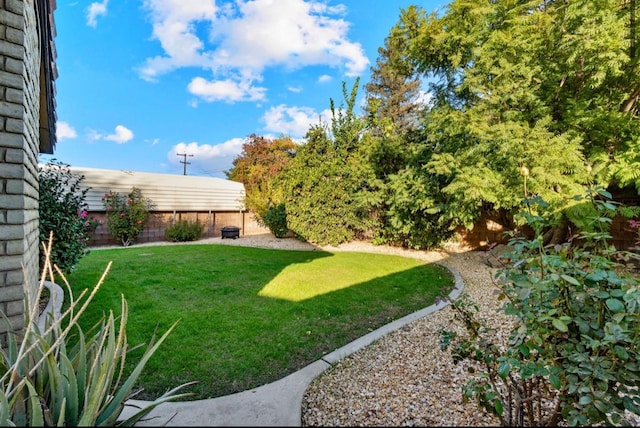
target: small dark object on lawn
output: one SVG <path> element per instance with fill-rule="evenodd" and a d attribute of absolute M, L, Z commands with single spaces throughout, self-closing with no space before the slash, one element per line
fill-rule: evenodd
<path fill-rule="evenodd" d="M 237 239 L 239 236 L 240 227 L 230 226 L 226 226 L 221 229 L 221 239 L 228 238 Z"/>

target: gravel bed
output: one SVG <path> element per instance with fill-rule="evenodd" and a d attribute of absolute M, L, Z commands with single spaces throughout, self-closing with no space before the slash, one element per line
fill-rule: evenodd
<path fill-rule="evenodd" d="M 499 419 L 481 410 L 474 404 L 463 404 L 462 387 L 469 378 L 469 363 L 454 364 L 449 352 L 439 350 L 440 329 L 463 332 L 463 328 L 454 318 L 453 309 L 446 307 L 441 310 L 409 324 L 351 355 L 330 368 L 312 382 L 305 393 L 302 405 L 302 426 L 500 426 Z M 352 243 L 339 248 L 345 250 L 394 253 L 429 261 L 438 261 L 457 270 L 465 281 L 465 290 L 478 305 L 487 323 L 496 328 L 501 336 L 506 337 L 508 321 L 502 313 L 497 313 L 496 289 L 492 281 L 493 270 L 484 263 L 485 252 L 472 251 L 451 247 L 444 251 L 419 252 L 386 247 L 375 247 L 362 243 Z"/>

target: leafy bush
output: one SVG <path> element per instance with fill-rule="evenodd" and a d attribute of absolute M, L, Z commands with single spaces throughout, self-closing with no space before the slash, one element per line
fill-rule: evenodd
<path fill-rule="evenodd" d="M 86 209 L 85 196 L 89 189 L 82 189 L 81 186 L 84 176 L 79 176 L 72 173 L 67 164 L 53 160 L 39 168 L 39 239 L 41 243 L 46 243 L 51 232 L 55 232 L 51 255 L 51 262 L 67 273 L 71 272 L 78 262 L 87 252 L 86 248 L 91 234 L 99 224 L 97 220 L 89 217 Z M 42 246 L 40 246 L 40 268 L 44 268 L 45 255 Z"/>
<path fill-rule="evenodd" d="M 165 236 L 167 240 L 175 242 L 195 241 L 201 237 L 204 227 L 197 221 L 192 223 L 185 220 L 179 220 L 169 227 L 165 229 Z"/>
<path fill-rule="evenodd" d="M 69 291 L 70 306 L 57 320 L 49 316 L 44 325 L 44 331 L 40 331 L 37 320 L 39 295 L 44 287 L 45 278 L 50 277 L 53 281 L 53 270 L 50 263 L 51 239 L 45 257 L 45 267 L 36 297 L 25 295 L 26 330 L 23 334 L 22 343 L 18 344 L 16 333 L 8 333 L 8 347 L 1 350 L 0 367 L 0 426 L 131 426 L 158 405 L 164 402 L 181 398 L 191 394 L 177 394 L 178 390 L 190 384 L 184 384 L 169 391 L 125 420 L 118 421 L 127 400 L 133 396 L 132 391 L 138 377 L 149 359 L 175 327 L 176 321 L 158 340 L 152 339 L 134 370 L 126 379 L 122 378 L 126 355 L 129 350 L 126 333 L 127 315 L 127 304 L 125 298 L 121 299 L 122 311 L 118 327 L 112 312 L 94 328 L 95 334 L 87 338 L 77 322 L 100 287 L 111 265 L 108 265 L 101 279 L 86 297 L 87 288 L 76 301 L 62 272 L 58 271 Z M 3 319 L 10 328 L 9 319 L 2 313 Z"/>
<path fill-rule="evenodd" d="M 143 196 L 140 189 L 133 187 L 131 192 L 126 195 L 126 196 L 116 192 L 109 192 L 104 195 L 102 199 L 104 207 L 106 211 L 108 229 L 112 236 L 120 240 L 123 246 L 129 246 L 143 230 L 149 216 L 149 211 L 153 205 L 151 201 Z"/>
<path fill-rule="evenodd" d="M 285 207 L 284 203 L 269 207 L 266 212 L 261 218 L 261 222 L 268 227 L 271 232 L 278 238 L 282 238 L 286 235 L 289 230 L 287 220 L 287 216 Z"/>
<path fill-rule="evenodd" d="M 500 310 L 513 317 L 515 323 L 506 348 L 501 350 L 491 332 L 477 319 L 473 303 L 465 299 L 452 303 L 457 315 L 467 327 L 468 337 L 458 337 L 452 332 L 442 331 L 442 347 L 454 346 L 452 354 L 456 361 L 467 359 L 478 361 L 486 370 L 473 377 L 465 389 L 465 396 L 477 398 L 479 404 L 502 418 L 503 425 L 557 425 L 560 421 L 569 425 L 624 424 L 625 411 L 640 414 L 640 290 L 636 279 L 622 274 L 617 263 L 621 252 L 608 243 L 611 238 L 607 230 L 616 209 L 609 193 L 599 188 L 587 192 L 586 200 L 593 205 L 595 215 L 585 219 L 585 228 L 570 241 L 561 245 L 542 246 L 542 232 L 549 220 L 531 210 L 521 213 L 535 232 L 534 239 L 529 240 L 513 235 L 509 243 L 515 250 L 508 255 L 511 261 L 498 271 L 496 277 L 501 289 L 500 299 L 507 301 Z M 525 200 L 528 208 L 536 204 L 542 213 L 547 206 L 539 197 Z"/>
<path fill-rule="evenodd" d="M 357 78 L 351 92 L 347 94 L 346 85 L 343 81 L 343 94 L 347 105 L 336 109 L 332 99 L 330 105 L 332 114 L 331 129 L 322 124 L 313 126 L 306 134 L 307 142 L 298 148 L 296 155 L 278 177 L 277 182 L 282 192 L 286 206 L 288 226 L 295 234 L 306 241 L 322 245 L 329 244 L 335 246 L 366 234 L 376 225 L 373 213 L 380 202 L 380 193 L 375 181 L 375 174 L 367 159 L 362 136 L 366 129 L 366 121 L 354 114 L 358 83 Z"/>

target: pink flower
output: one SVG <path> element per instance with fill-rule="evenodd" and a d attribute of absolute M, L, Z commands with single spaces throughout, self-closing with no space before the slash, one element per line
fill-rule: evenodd
<path fill-rule="evenodd" d="M 84 219 L 84 217 L 85 219 L 88 215 L 87 211 L 83 211 L 80 213 L 80 217 Z"/>
<path fill-rule="evenodd" d="M 121 218 L 125 216 L 125 213 L 123 212 L 121 212 L 120 215 Z"/>

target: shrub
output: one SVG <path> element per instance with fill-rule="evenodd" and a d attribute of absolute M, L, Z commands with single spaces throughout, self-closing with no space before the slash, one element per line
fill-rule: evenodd
<path fill-rule="evenodd" d="M 201 237 L 204 227 L 197 221 L 192 223 L 185 220 L 179 220 L 169 227 L 165 229 L 165 236 L 167 240 L 175 242 L 195 241 Z"/>
<path fill-rule="evenodd" d="M 118 327 L 112 312 L 94 328 L 95 334 L 87 338 L 77 321 L 100 287 L 109 269 L 109 265 L 99 281 L 88 295 L 86 290 L 75 301 L 62 272 L 58 271 L 69 291 L 70 307 L 55 320 L 50 316 L 45 322 L 43 331 L 39 330 L 37 317 L 39 296 L 43 288 L 45 278 L 50 277 L 53 281 L 53 270 L 50 263 L 51 240 L 50 239 L 39 289 L 36 296 L 25 295 L 26 330 L 19 345 L 15 332 L 8 335 L 8 346 L 1 350 L 0 367 L 0 426 L 131 426 L 158 405 L 164 402 L 181 398 L 192 394 L 177 394 L 178 390 L 190 384 L 184 384 L 169 391 L 124 420 L 118 421 L 127 400 L 133 396 L 132 391 L 138 377 L 149 359 L 175 327 L 176 321 L 157 341 L 153 337 L 133 372 L 126 379 L 122 378 L 126 355 L 129 350 L 126 333 L 127 315 L 128 315 L 126 299 L 121 299 L 122 310 Z M 5 322 L 9 323 L 6 314 L 1 314 Z"/>
<path fill-rule="evenodd" d="M 282 203 L 275 206 L 272 206 L 267 209 L 266 213 L 262 216 L 261 221 L 264 225 L 268 227 L 271 232 L 278 238 L 282 238 L 286 235 L 289 230 L 287 220 L 287 216 L 284 203 Z"/>
<path fill-rule="evenodd" d="M 66 164 L 53 160 L 39 168 L 39 239 L 41 243 L 46 243 L 51 232 L 55 232 L 50 258 L 52 263 L 56 265 L 65 273 L 71 272 L 82 256 L 86 254 L 90 235 L 99 224 L 98 220 L 89 217 L 86 209 L 85 196 L 89 189 L 81 189 L 81 184 L 85 176 L 74 175 Z M 40 269 L 44 268 L 45 255 L 42 245 L 40 245 Z"/>
<path fill-rule="evenodd" d="M 108 229 L 111 235 L 120 240 L 123 246 L 128 246 L 133 243 L 139 234 L 143 231 L 149 215 L 149 211 L 153 205 L 151 201 L 143 196 L 140 189 L 133 187 L 131 192 L 126 195 L 114 192 L 109 192 L 104 195 L 102 199 L 104 207 L 106 211 Z"/>
<path fill-rule="evenodd" d="M 609 193 L 601 189 L 588 191 L 586 199 L 593 207 L 594 215 L 584 219 L 585 228 L 570 241 L 561 245 L 543 246 L 542 230 L 550 222 L 541 215 L 534 215 L 530 209 L 522 214 L 535 232 L 535 238 L 528 240 L 512 235 L 509 243 L 514 249 L 509 256 L 510 262 L 498 271 L 496 277 L 501 290 L 500 298 L 506 302 L 500 310 L 513 317 L 514 324 L 507 347 L 501 350 L 491 332 L 476 318 L 474 305 L 464 298 L 453 303 L 457 317 L 463 321 L 468 331 L 467 337 L 458 337 L 452 332 L 442 331 L 442 347 L 453 345 L 454 361 L 468 359 L 478 361 L 486 369 L 471 379 L 465 389 L 465 397 L 475 397 L 481 406 L 501 417 L 503 425 L 557 425 L 561 422 L 571 425 L 618 424 L 625 423 L 625 411 L 640 414 L 640 290 L 636 278 L 621 274 L 616 261 L 621 253 L 610 244 L 607 229 L 616 210 Z M 540 198 L 526 199 L 527 208 L 536 205 L 542 210 L 547 206 Z"/>

